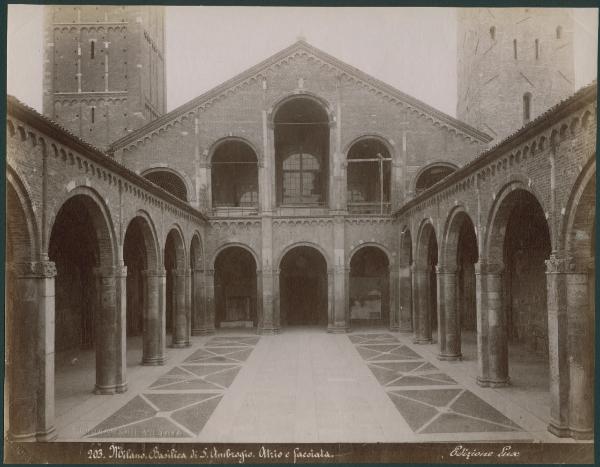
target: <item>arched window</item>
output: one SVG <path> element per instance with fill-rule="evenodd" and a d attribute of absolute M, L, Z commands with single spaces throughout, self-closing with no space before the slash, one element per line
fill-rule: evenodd
<path fill-rule="evenodd" d="M 495 40 L 496 30 L 495 26 L 491 26 L 489 31 L 491 40 Z"/>
<path fill-rule="evenodd" d="M 329 120 L 326 112 L 321 105 L 312 99 L 304 97 L 300 97 L 289 100 L 278 109 L 274 119 L 275 135 L 277 201 L 278 205 L 326 205 L 327 198 L 329 153 Z"/>
<path fill-rule="evenodd" d="M 348 210 L 353 213 L 380 214 L 389 212 L 390 206 L 391 156 L 385 144 L 376 138 L 366 138 L 353 144 L 348 153 L 347 178 L 347 192 Z"/>
<path fill-rule="evenodd" d="M 148 180 L 164 189 L 183 201 L 188 201 L 186 185 L 182 178 L 173 172 L 165 169 L 156 169 L 146 172 L 143 176 Z"/>
<path fill-rule="evenodd" d="M 211 169 L 212 201 L 214 208 L 250 208 L 254 212 L 258 204 L 258 173 L 257 156 L 249 145 L 241 141 L 232 140 L 221 143 L 216 149 L 212 158 Z"/>
<path fill-rule="evenodd" d="M 556 39 L 561 39 L 562 37 L 562 26 L 558 25 L 556 29 Z"/>
<path fill-rule="evenodd" d="M 532 97 L 531 93 L 528 92 L 523 95 L 523 123 L 527 123 L 530 121 L 531 117 L 531 101 Z"/>
<path fill-rule="evenodd" d="M 517 45 L 517 41 L 515 38 L 513 41 L 513 49 L 514 59 L 516 59 L 518 58 Z"/>
<path fill-rule="evenodd" d="M 415 195 L 418 195 L 434 185 L 455 171 L 455 167 L 449 164 L 443 164 L 433 164 L 422 170 L 420 174 L 418 174 L 415 184 Z"/>

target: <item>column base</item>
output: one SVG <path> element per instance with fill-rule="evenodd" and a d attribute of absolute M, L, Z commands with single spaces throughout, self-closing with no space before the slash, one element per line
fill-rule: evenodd
<path fill-rule="evenodd" d="M 9 430 L 8 437 L 11 442 L 34 442 L 37 440 L 36 435 L 35 433 L 21 434 L 17 434 L 11 433 Z"/>
<path fill-rule="evenodd" d="M 462 354 L 458 353 L 460 354 L 439 354 L 437 357 L 438 360 L 445 361 L 461 361 L 462 359 Z"/>
<path fill-rule="evenodd" d="M 504 380 L 493 380 L 485 379 L 478 377 L 477 376 L 476 383 L 481 387 L 500 388 L 509 386 L 510 384 L 510 378 L 508 377 Z"/>
<path fill-rule="evenodd" d="M 280 333 L 280 329 L 279 328 L 271 327 L 267 328 L 257 328 L 257 334 L 262 335 L 275 335 Z"/>
<path fill-rule="evenodd" d="M 127 392 L 128 388 L 128 384 L 129 383 L 125 382 L 118 385 L 117 385 L 115 389 L 116 393 L 123 393 Z"/>
<path fill-rule="evenodd" d="M 202 328 L 198 329 L 192 329 L 191 334 L 193 336 L 200 336 L 213 334 L 215 333 L 215 329 L 213 328 L 208 329 L 210 328 L 203 329 L 205 328 Z"/>
<path fill-rule="evenodd" d="M 413 344 L 423 345 L 426 344 L 431 344 L 433 343 L 433 339 L 430 337 L 431 338 L 426 338 L 418 337 L 413 340 Z"/>
<path fill-rule="evenodd" d="M 557 422 L 551 421 L 550 421 L 547 427 L 547 430 L 554 435 L 561 438 L 566 438 L 571 437 L 571 432 L 568 426 L 558 424 Z"/>
<path fill-rule="evenodd" d="M 593 429 L 586 429 L 570 428 L 570 434 L 573 439 L 578 440 L 590 440 L 594 438 L 594 433 Z"/>
<path fill-rule="evenodd" d="M 327 331 L 327 333 L 338 334 L 349 333 L 350 331 L 350 327 L 344 327 L 328 326 Z"/>
<path fill-rule="evenodd" d="M 159 357 L 151 357 L 143 358 L 142 365 L 147 366 L 161 366 L 165 364 L 166 358 L 163 356 Z"/>
<path fill-rule="evenodd" d="M 176 342 L 178 343 L 173 343 L 168 346 L 169 348 L 173 348 L 178 349 L 183 348 L 190 347 L 190 343 L 184 342 Z"/>
<path fill-rule="evenodd" d="M 36 435 L 36 440 L 40 442 L 46 442 L 51 441 L 57 438 L 57 433 L 54 427 L 51 427 L 51 428 L 43 432 L 38 432 Z"/>
<path fill-rule="evenodd" d="M 93 391 L 95 395 L 113 395 L 117 393 L 117 385 L 105 386 L 100 386 L 96 385 Z"/>

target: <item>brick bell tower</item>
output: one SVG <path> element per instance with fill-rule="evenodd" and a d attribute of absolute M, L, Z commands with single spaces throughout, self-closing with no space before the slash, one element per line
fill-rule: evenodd
<path fill-rule="evenodd" d="M 77 136 L 102 149 L 114 141 L 164 114 L 166 105 L 164 46 L 165 42 L 164 6 L 108 6 L 61 5 L 45 7 L 45 30 L 44 45 L 45 51 L 43 93 L 43 111 L 45 115 L 61 124 Z"/>
<path fill-rule="evenodd" d="M 457 118 L 491 135 L 496 142 L 509 135 L 560 101 L 574 92 L 575 79 L 574 74 L 573 18 L 571 9 L 521 8 L 489 9 L 459 8 L 457 13 L 458 87 Z"/>

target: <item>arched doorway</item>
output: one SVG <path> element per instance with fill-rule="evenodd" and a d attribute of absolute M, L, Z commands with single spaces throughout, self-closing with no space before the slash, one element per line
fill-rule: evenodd
<path fill-rule="evenodd" d="M 376 138 L 364 138 L 352 145 L 348 153 L 347 184 L 347 202 L 349 212 L 357 214 L 388 214 L 390 209 L 391 189 L 391 155 L 386 145 L 380 140 Z"/>
<path fill-rule="evenodd" d="M 437 315 L 438 311 L 437 302 L 437 281 L 436 268 L 438 261 L 438 245 L 435 232 L 431 223 L 426 223 L 422 228 L 417 242 L 416 263 L 414 273 L 414 281 L 416 292 L 416 297 L 414 297 L 416 309 L 415 343 L 424 344 L 433 342 L 433 333 L 437 331 Z"/>
<path fill-rule="evenodd" d="M 51 232 L 48 252 L 50 260 L 56 264 L 57 274 L 55 283 L 56 409 L 58 415 L 71 404 L 71 398 L 80 396 L 89 392 L 89 385 L 95 368 L 96 377 L 95 393 L 108 394 L 126 391 L 125 373 L 122 342 L 126 331 L 120 324 L 125 322 L 120 318 L 123 311 L 117 299 L 125 285 L 123 271 L 115 267 L 113 241 L 108 216 L 95 198 L 87 194 L 75 194 L 62 205 L 56 216 Z"/>
<path fill-rule="evenodd" d="M 244 209 L 256 209 L 258 205 L 258 162 L 256 154 L 247 143 L 237 140 L 230 140 L 221 143 L 216 149 L 211 159 L 211 178 L 212 204 L 215 209 L 231 208 Z"/>
<path fill-rule="evenodd" d="M 443 248 L 443 256 L 439 270 L 440 302 L 440 331 L 439 335 L 440 349 L 439 358 L 447 360 L 459 359 L 466 355 L 468 360 L 475 360 L 477 355 L 476 328 L 477 330 L 475 264 L 478 260 L 478 249 L 475 229 L 470 217 L 465 211 L 459 210 L 451 213 L 446 230 Z"/>
<path fill-rule="evenodd" d="M 277 205 L 286 206 L 300 205 L 317 206 L 326 205 L 328 200 L 329 154 L 329 121 L 328 114 L 322 106 L 313 99 L 306 97 L 296 97 L 285 102 L 277 110 L 274 117 Z"/>
<path fill-rule="evenodd" d="M 252 327 L 257 326 L 257 276 L 256 272 L 257 266 L 253 255 L 245 248 L 238 246 L 230 246 L 221 251 L 216 258 L 214 267 L 215 273 L 214 281 L 215 305 L 215 326 L 219 328 Z"/>
<path fill-rule="evenodd" d="M 328 326 L 328 291 L 327 262 L 321 253 L 314 248 L 307 246 L 298 246 L 288 251 L 280 261 L 280 320 L 283 325 L 317 325 Z"/>
<path fill-rule="evenodd" d="M 123 256 L 125 265 L 127 269 L 126 292 L 126 303 L 127 355 L 128 365 L 133 365 L 141 361 L 145 364 L 150 364 L 151 360 L 160 358 L 163 339 L 158 325 L 159 319 L 159 312 L 157 300 L 158 289 L 155 279 L 157 275 L 157 251 L 155 238 L 148 222 L 143 216 L 137 216 L 131 220 L 126 230 L 123 247 Z"/>
<path fill-rule="evenodd" d="M 350 282 L 349 287 L 350 317 L 353 324 L 364 325 L 388 325 L 390 320 L 390 299 L 389 262 L 387 256 L 380 248 L 371 246 L 361 248 L 355 252 L 350 261 Z"/>
<path fill-rule="evenodd" d="M 550 233 L 543 209 L 534 195 L 525 189 L 514 189 L 500 199 L 498 208 L 493 218 L 488 245 L 488 268 L 493 275 L 486 276 L 487 300 L 481 312 L 486 314 L 488 340 L 492 343 L 486 348 L 488 363 L 481 368 L 487 368 L 488 374 L 483 376 L 483 383 L 497 386 L 506 385 L 512 380 L 513 384 L 527 387 L 531 391 L 537 391 L 540 415 L 545 417 L 549 403 L 547 289 L 546 284 L 546 262 L 551 252 Z M 512 367 L 509 379 L 509 360 Z"/>
<path fill-rule="evenodd" d="M 166 334 L 171 334 L 171 342 L 170 346 L 178 348 L 185 347 L 190 345 L 188 329 L 188 309 L 186 306 L 186 266 L 184 243 L 182 235 L 178 229 L 174 228 L 169 231 L 166 239 L 164 251 L 164 265 L 166 273 L 166 301 L 165 305 L 166 329 Z"/>

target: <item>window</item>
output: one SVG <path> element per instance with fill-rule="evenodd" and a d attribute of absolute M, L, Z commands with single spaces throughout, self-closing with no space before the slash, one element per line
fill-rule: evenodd
<path fill-rule="evenodd" d="M 95 41 L 93 40 L 91 41 L 90 42 L 90 58 L 93 59 L 95 58 Z"/>
<path fill-rule="evenodd" d="M 91 107 L 91 122 L 92 124 L 95 123 L 95 107 Z"/>
<path fill-rule="evenodd" d="M 258 158 L 250 146 L 242 141 L 230 140 L 219 144 L 212 157 L 211 166 L 212 204 L 214 208 L 248 208 L 254 212 L 258 204 Z"/>
<path fill-rule="evenodd" d="M 561 39 L 562 37 L 562 28 L 561 26 L 557 26 L 556 31 L 556 39 Z"/>
<path fill-rule="evenodd" d="M 489 31 L 491 40 L 495 40 L 496 29 L 495 26 L 491 26 Z"/>
<path fill-rule="evenodd" d="M 539 40 L 537 39 L 535 39 L 535 58 L 538 59 L 539 57 Z"/>
<path fill-rule="evenodd" d="M 523 96 L 523 122 L 526 123 L 530 121 L 531 117 L 531 97 L 532 97 L 530 93 L 525 93 Z"/>
<path fill-rule="evenodd" d="M 317 156 L 303 152 L 298 152 L 289 155 L 285 158 L 282 165 L 283 185 L 283 204 L 289 204 L 318 203 L 320 200 L 320 162 Z"/>
<path fill-rule="evenodd" d="M 518 55 L 517 54 L 517 41 L 515 38 L 513 41 L 513 47 L 514 59 L 517 59 Z"/>

